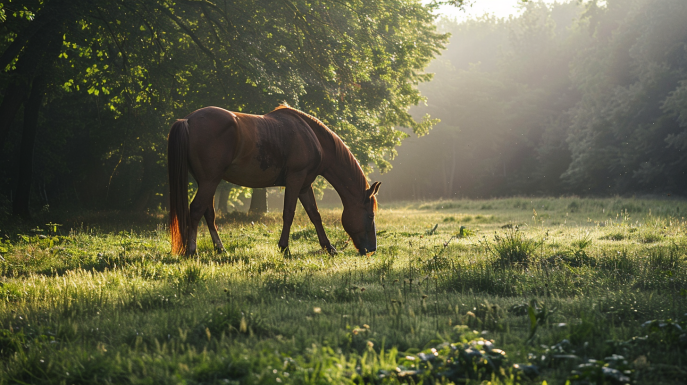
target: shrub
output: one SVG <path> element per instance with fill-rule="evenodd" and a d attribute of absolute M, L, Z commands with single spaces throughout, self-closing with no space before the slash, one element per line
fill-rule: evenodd
<path fill-rule="evenodd" d="M 496 234 L 493 243 L 487 242 L 485 246 L 488 253 L 495 257 L 493 264 L 497 267 L 528 267 L 536 250 L 542 243 L 525 237 L 517 228 L 508 230 L 503 236 Z"/>
<path fill-rule="evenodd" d="M 622 232 L 615 232 L 605 236 L 604 239 L 615 241 L 621 241 L 625 239 L 626 237 L 624 233 Z"/>

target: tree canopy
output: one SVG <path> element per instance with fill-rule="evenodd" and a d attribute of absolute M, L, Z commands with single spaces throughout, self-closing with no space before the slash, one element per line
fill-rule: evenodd
<path fill-rule="evenodd" d="M 3 149 L 2 195 L 10 198 L 30 193 L 45 203 L 72 200 L 85 207 L 143 207 L 161 203 L 166 181 L 162 162 L 169 123 L 204 105 L 216 105 L 239 112 L 267 113 L 282 101 L 319 117 L 343 138 L 363 166 L 374 165 L 383 170 L 388 169 L 396 147 L 407 134 L 396 127 L 406 127 L 421 136 L 436 122 L 426 117 L 416 122 L 406 110 L 423 99 L 415 85 L 432 78 L 423 69 L 443 47 L 448 35 L 436 32 L 432 7 L 413 0 L 352 1 L 284 1 L 135 0 L 131 1 L 31 0 L 4 4 L 0 16 L 0 57 L 2 101 L 0 108 L 0 145 Z M 22 192 L 13 186 L 35 186 Z"/>
<path fill-rule="evenodd" d="M 521 194 L 569 194 L 592 195 L 652 193 L 684 193 L 687 187 L 687 118 L 687 23 L 687 2 L 676 0 L 610 0 L 603 2 L 548 4 L 528 1 L 521 16 L 505 19 L 487 17 L 458 24 L 447 20 L 441 21 L 441 29 L 453 33 L 446 52 L 429 67 L 436 75 L 433 81 L 419 87 L 428 99 L 427 106 L 418 107 L 414 113 L 428 113 L 442 121 L 429 136 L 404 143 L 391 173 L 381 178 L 388 184 L 381 197 L 404 199 L 466 196 L 479 197 Z"/>

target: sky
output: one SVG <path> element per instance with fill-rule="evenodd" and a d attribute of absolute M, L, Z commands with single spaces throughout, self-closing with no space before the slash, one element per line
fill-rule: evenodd
<path fill-rule="evenodd" d="M 505 18 L 511 15 L 519 15 L 520 11 L 518 5 L 522 3 L 522 0 L 473 0 L 471 5 L 466 6 L 464 12 L 455 7 L 449 6 L 445 6 L 441 7 L 440 12 L 449 17 L 454 17 L 460 21 L 465 19 L 478 17 L 483 15 L 486 13 L 493 14 L 500 18 Z M 555 0 L 544 0 L 545 3 L 553 3 Z"/>

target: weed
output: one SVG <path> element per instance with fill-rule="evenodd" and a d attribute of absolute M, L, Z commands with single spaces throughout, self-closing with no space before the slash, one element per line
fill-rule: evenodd
<path fill-rule="evenodd" d="M 605 239 L 615 241 L 623 241 L 625 238 L 626 240 L 626 235 L 622 232 L 614 232 L 604 236 L 602 239 Z"/>
<path fill-rule="evenodd" d="M 544 325 L 548 323 L 548 319 L 556 312 L 557 308 L 549 309 L 545 303 L 539 304 L 536 299 L 532 299 L 527 309 L 527 313 L 529 320 L 529 335 L 527 341 L 532 341 L 539 326 Z"/>
<path fill-rule="evenodd" d="M 571 201 L 567 207 L 567 209 L 572 213 L 576 213 L 580 211 L 580 203 L 577 201 Z"/>
<path fill-rule="evenodd" d="M 644 233 L 640 235 L 639 240 L 642 243 L 653 243 L 658 242 L 664 239 L 664 236 L 655 232 L 644 232 Z"/>
<path fill-rule="evenodd" d="M 611 208 L 612 212 L 621 213 L 642 213 L 645 209 L 643 203 L 636 202 L 632 200 L 622 200 L 620 199 L 613 202 Z"/>
<path fill-rule="evenodd" d="M 461 226 L 456 236 L 458 238 L 465 238 L 474 235 L 474 231 L 465 227 L 466 226 Z"/>
<path fill-rule="evenodd" d="M 373 256 L 360 256 L 344 243 L 349 238 L 339 224 L 340 210 L 321 209 L 326 228 L 341 252 L 332 258 L 319 253 L 316 237 L 303 210 L 296 213 L 291 258 L 284 258 L 274 244 L 281 225 L 280 212 L 253 217 L 240 214 L 220 218 L 220 233 L 229 253 L 215 255 L 208 231 L 199 232 L 200 256 L 192 259 L 170 255 L 166 227 L 150 219 L 134 225 L 107 225 L 117 216 L 107 215 L 90 225 L 56 228 L 3 226 L 0 267 L 0 383 L 123 383 L 127 382 L 186 383 L 446 383 L 455 382 L 546 383 L 616 383 L 626 375 L 634 383 L 681 383 L 686 357 L 683 314 L 687 313 L 687 221 L 675 217 L 675 201 L 525 197 L 499 200 L 429 202 L 422 205 L 384 205 L 377 217 L 379 247 Z M 474 235 L 496 230 L 496 237 L 479 241 Z M 637 207 L 615 207 L 624 213 L 608 210 L 617 201 Z M 427 236 L 427 223 L 444 226 Z M 623 234 L 623 239 L 609 241 L 608 234 Z M 533 208 L 539 212 L 532 227 Z M 488 216 L 480 208 L 490 204 Z M 648 234 L 655 241 L 643 243 Z"/>
<path fill-rule="evenodd" d="M 526 238 L 522 232 L 517 229 L 511 229 L 503 235 L 495 234 L 493 243 L 489 242 L 484 242 L 485 250 L 495 258 L 493 265 L 500 268 L 511 267 L 527 267 L 533 260 L 534 255 L 541 242 Z"/>
<path fill-rule="evenodd" d="M 185 267 L 181 272 L 178 282 L 184 285 L 192 285 L 205 279 L 206 278 L 203 269 L 201 265 L 197 264 L 192 264 Z"/>
<path fill-rule="evenodd" d="M 387 257 L 383 257 L 376 262 L 371 269 L 371 270 L 375 276 L 383 277 L 389 275 L 392 271 L 395 260 L 395 257 L 385 256 Z"/>

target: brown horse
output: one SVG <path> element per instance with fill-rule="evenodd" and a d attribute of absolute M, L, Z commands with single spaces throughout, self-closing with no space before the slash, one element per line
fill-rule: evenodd
<path fill-rule="evenodd" d="M 201 218 L 205 217 L 215 247 L 218 251 L 225 250 L 216 230 L 213 198 L 217 187 L 222 179 L 238 185 L 255 188 L 274 186 L 285 186 L 282 233 L 278 245 L 284 251 L 288 246 L 290 231 L 298 198 L 316 229 L 320 245 L 330 253 L 336 252 L 325 233 L 312 188 L 316 176 L 321 175 L 336 189 L 343 203 L 342 225 L 361 255 L 376 251 L 376 237 L 375 216 L 377 205 L 376 196 L 381 182 L 369 186 L 358 162 L 340 138 L 315 117 L 286 106 L 282 106 L 263 116 L 231 112 L 217 107 L 204 107 L 173 123 L 168 138 L 168 169 L 169 175 L 172 252 L 193 255 L 196 251 L 197 227 Z M 198 191 L 189 208 L 188 201 L 188 171 L 198 183 Z"/>

